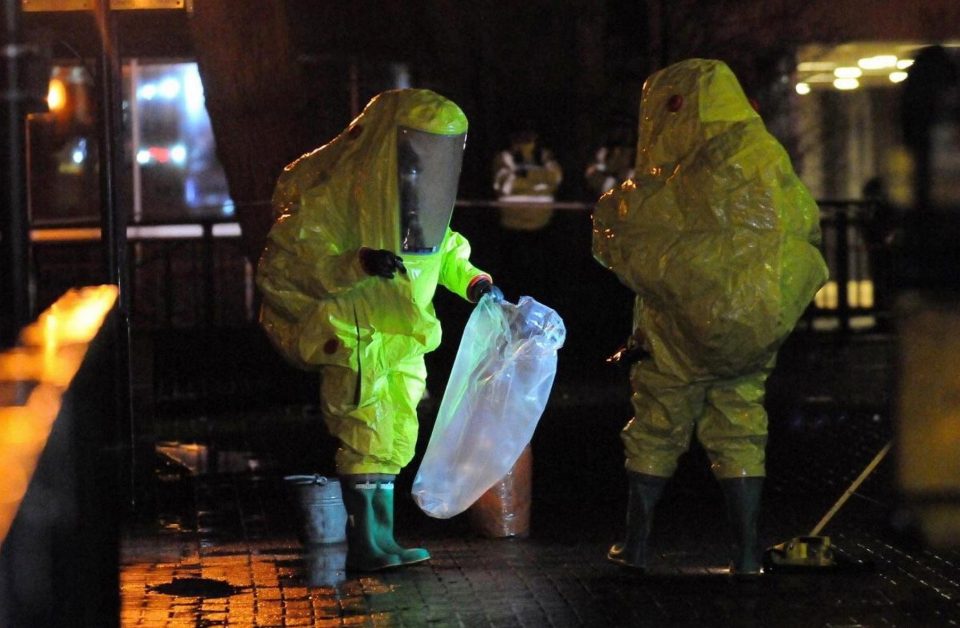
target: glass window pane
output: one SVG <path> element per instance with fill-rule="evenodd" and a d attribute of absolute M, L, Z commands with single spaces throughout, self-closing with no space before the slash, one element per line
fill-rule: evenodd
<path fill-rule="evenodd" d="M 52 68 L 48 99 L 49 112 L 29 114 L 27 122 L 27 136 L 29 179 L 29 202 L 31 221 L 36 224 L 66 221 L 97 221 L 99 217 L 98 149 L 93 81 L 88 72 L 81 66 L 56 66 Z"/>
<path fill-rule="evenodd" d="M 133 189 L 119 198 L 130 199 L 131 222 L 175 221 L 231 218 L 234 212 L 223 170 L 216 157 L 213 134 L 203 97 L 203 91 L 196 63 L 154 63 L 135 61 L 124 64 L 122 81 L 124 136 L 123 170 L 115 178 L 117 185 L 130 185 Z M 57 65 L 52 68 L 49 99 L 50 112 L 31 114 L 28 121 L 30 212 L 33 223 L 100 221 L 97 111 L 94 79 L 83 65 Z"/>
<path fill-rule="evenodd" d="M 203 91 L 196 63 L 135 63 L 126 67 L 124 75 L 127 88 L 124 93 L 135 101 L 126 105 L 131 166 L 139 174 L 132 179 L 139 182 L 139 202 L 134 201 L 134 221 L 160 221 L 228 217 L 233 215 L 233 204 L 229 197 L 225 175 L 215 155 L 215 145 L 211 126 L 204 104 Z"/>

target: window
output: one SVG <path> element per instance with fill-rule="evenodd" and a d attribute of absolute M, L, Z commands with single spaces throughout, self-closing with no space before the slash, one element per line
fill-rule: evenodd
<path fill-rule="evenodd" d="M 233 214 L 233 204 L 228 193 L 225 175 L 216 157 L 213 134 L 203 100 L 203 90 L 195 62 L 147 63 L 131 60 L 123 65 L 122 81 L 123 141 L 123 170 L 117 174 L 118 185 L 129 185 L 129 209 L 131 222 L 178 222 L 202 219 L 229 219 Z M 81 65 L 53 67 L 48 98 L 49 112 L 31 115 L 28 122 L 31 218 L 34 224 L 100 221 L 99 187 L 98 136 L 95 107 L 96 87 L 89 71 Z"/>

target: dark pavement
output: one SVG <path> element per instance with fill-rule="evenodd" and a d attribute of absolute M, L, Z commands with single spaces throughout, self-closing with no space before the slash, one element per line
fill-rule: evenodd
<path fill-rule="evenodd" d="M 630 413 L 625 376 L 564 364 L 562 355 L 557 384 L 533 442 L 533 499 L 529 538 L 485 539 L 475 534 L 465 515 L 439 521 L 422 514 L 408 495 L 419 457 L 398 477 L 398 538 L 430 548 L 434 559 L 422 565 L 360 576 L 343 573 L 344 547 L 336 544 L 309 551 L 296 540 L 296 506 L 285 491 L 283 474 L 328 472 L 332 444 L 319 424 L 315 405 L 298 401 L 276 405 L 175 403 L 190 394 L 160 390 L 154 430 L 159 452 L 140 482 L 138 511 L 125 525 L 122 548 L 122 626 L 951 626 L 960 624 L 960 552 L 923 549 L 898 525 L 893 457 L 887 457 L 824 529 L 850 564 L 848 569 L 807 574 L 770 574 L 746 581 L 726 574 L 726 527 L 721 494 L 698 447 L 684 457 L 659 506 L 651 543 L 655 554 L 648 575 L 637 575 L 605 561 L 606 548 L 622 533 L 626 489 L 618 433 Z M 893 342 L 888 338 L 867 336 L 841 341 L 827 335 L 800 334 L 785 349 L 768 391 L 771 431 L 761 528 L 764 547 L 808 533 L 892 435 L 890 403 Z M 422 409 L 421 454 L 430 431 L 437 393 Z M 239 397 L 235 381 L 222 398 Z"/>

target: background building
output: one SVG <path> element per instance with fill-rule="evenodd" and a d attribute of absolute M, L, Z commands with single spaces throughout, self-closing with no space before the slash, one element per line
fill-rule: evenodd
<path fill-rule="evenodd" d="M 557 196 L 560 201 L 593 202 L 580 174 L 604 140 L 624 127 L 635 127 L 642 80 L 658 67 L 691 56 L 722 58 L 732 66 L 771 130 L 791 152 L 798 172 L 818 199 L 860 199 L 866 182 L 881 175 L 891 152 L 899 143 L 899 83 L 914 53 L 924 45 L 960 42 L 960 4 L 946 0 L 917 3 L 874 0 L 727 2 L 696 0 L 629 2 L 623 0 L 533 1 L 515 5 L 428 0 L 334 3 L 294 0 L 265 4 L 250 0 L 114 1 L 115 48 L 121 64 L 122 166 L 115 179 L 123 212 L 133 224 L 210 221 L 240 224 L 216 228 L 231 241 L 212 257 L 193 248 L 207 232 L 192 230 L 192 245 L 139 242 L 132 253 L 131 273 L 144 276 L 137 297 L 155 301 L 134 316 L 134 324 L 151 324 L 160 313 L 189 325 L 201 320 L 242 321 L 253 315 L 252 268 L 272 218 L 268 199 L 281 166 L 336 135 L 372 96 L 385 89 L 408 86 L 434 88 L 460 103 L 472 121 L 461 183 L 461 199 L 490 199 L 489 161 L 517 120 L 533 120 L 567 174 Z M 90 3 L 79 0 L 23 0 L 25 38 L 48 49 L 52 62 L 50 111 L 30 116 L 30 213 L 34 226 L 97 224 L 102 206 L 98 156 L 101 44 Z M 97 251 L 74 244 L 37 248 L 35 308 L 40 309 L 84 275 L 84 262 L 99 264 Z M 189 296 L 182 291 L 198 276 L 235 285 L 236 299 Z M 870 275 L 855 224 L 848 240 L 855 254 L 848 273 L 855 279 Z M 187 314 L 182 303 L 230 303 L 214 314 Z M 571 247 L 584 245 L 579 223 L 561 234 Z M 186 274 L 172 282 L 155 277 L 161 267 Z M 874 303 L 856 284 L 853 294 L 860 305 Z"/>

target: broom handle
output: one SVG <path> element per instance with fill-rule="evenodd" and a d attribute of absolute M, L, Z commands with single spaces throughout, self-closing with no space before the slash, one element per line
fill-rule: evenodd
<path fill-rule="evenodd" d="M 809 536 L 817 536 L 835 514 L 865 480 L 886 455 L 891 447 L 893 441 L 890 441 L 877 453 L 873 459 L 850 486 L 846 491 L 820 521 L 810 533 Z"/>

